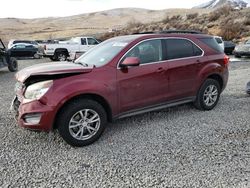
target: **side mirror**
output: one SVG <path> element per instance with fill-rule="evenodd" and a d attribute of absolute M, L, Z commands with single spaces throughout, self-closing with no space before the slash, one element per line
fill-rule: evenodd
<path fill-rule="evenodd" d="M 137 57 L 129 57 L 125 58 L 125 59 L 120 65 L 121 68 L 123 68 L 131 66 L 139 66 L 140 64 L 140 59 Z"/>

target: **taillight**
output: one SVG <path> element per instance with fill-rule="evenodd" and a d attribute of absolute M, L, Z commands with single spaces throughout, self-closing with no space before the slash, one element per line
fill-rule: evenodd
<path fill-rule="evenodd" d="M 224 65 L 227 66 L 228 66 L 229 62 L 229 58 L 230 59 L 226 54 L 224 57 Z"/>

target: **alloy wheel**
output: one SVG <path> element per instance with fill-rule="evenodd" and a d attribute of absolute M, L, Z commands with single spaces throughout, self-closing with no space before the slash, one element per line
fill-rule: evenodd
<path fill-rule="evenodd" d="M 73 137 L 78 140 L 87 140 L 94 136 L 98 131 L 100 127 L 101 120 L 99 114 L 95 111 L 91 109 L 84 109 L 75 113 L 70 120 L 69 125 L 69 131 L 72 137 Z"/>
<path fill-rule="evenodd" d="M 203 98 L 203 100 L 205 104 L 205 105 L 210 106 L 214 105 L 217 100 L 219 92 L 218 91 L 217 87 L 214 85 L 209 85 L 205 90 Z"/>

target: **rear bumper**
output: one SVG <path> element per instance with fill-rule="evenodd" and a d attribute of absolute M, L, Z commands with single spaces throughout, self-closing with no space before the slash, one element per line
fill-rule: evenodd
<path fill-rule="evenodd" d="M 42 104 L 40 101 L 33 101 L 28 103 L 22 104 L 15 96 L 15 98 L 12 103 L 11 108 L 15 115 L 18 125 L 21 127 L 33 130 L 44 131 L 48 132 L 53 129 L 54 118 L 55 116 L 55 111 L 53 107 Z M 28 120 L 29 118 L 33 118 L 33 122 Z M 36 120 L 37 118 L 37 122 L 34 123 L 34 116 Z"/>

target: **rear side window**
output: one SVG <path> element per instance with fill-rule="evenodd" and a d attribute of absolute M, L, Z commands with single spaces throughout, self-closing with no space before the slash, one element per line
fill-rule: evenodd
<path fill-rule="evenodd" d="M 199 56 L 201 56 L 203 52 L 202 51 L 202 50 L 195 45 L 195 44 L 188 40 L 184 39 L 167 39 L 165 40 L 166 44 L 167 60 L 183 58 Z"/>
<path fill-rule="evenodd" d="M 223 53 L 224 53 L 223 49 L 218 45 L 217 41 L 213 38 L 201 38 L 200 40 L 208 46 L 218 52 Z"/>
<path fill-rule="evenodd" d="M 216 37 L 215 40 L 216 40 L 218 44 L 222 44 L 223 42 L 221 38 Z"/>

